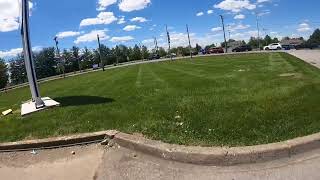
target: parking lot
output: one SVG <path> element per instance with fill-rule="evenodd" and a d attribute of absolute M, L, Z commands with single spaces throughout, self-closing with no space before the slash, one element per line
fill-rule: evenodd
<path fill-rule="evenodd" d="M 301 59 L 312 65 L 317 67 L 320 68 L 320 50 L 291 50 L 293 51 L 289 51 L 288 53 Z"/>

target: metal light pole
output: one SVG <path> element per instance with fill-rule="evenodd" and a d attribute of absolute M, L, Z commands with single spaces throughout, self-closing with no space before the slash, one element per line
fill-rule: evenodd
<path fill-rule="evenodd" d="M 21 33 L 22 37 L 24 54 L 25 64 L 28 79 L 31 92 L 32 96 L 32 101 L 36 103 L 35 104 L 36 109 L 43 108 L 45 105 L 42 99 L 41 98 L 37 82 L 37 80 L 33 58 L 31 45 L 30 41 L 29 26 L 29 5 L 28 0 L 22 0 L 22 28 Z"/>
<path fill-rule="evenodd" d="M 256 14 L 256 20 L 258 35 L 258 41 L 259 51 L 261 51 L 260 35 L 260 30 L 259 23 L 258 14 L 256 11 L 255 16 Z"/>
<path fill-rule="evenodd" d="M 228 52 L 228 48 L 227 43 L 225 30 L 224 19 L 225 18 L 221 15 L 220 15 L 222 23 L 224 35 L 225 47 L 226 54 Z"/>
<path fill-rule="evenodd" d="M 97 34 L 98 47 L 99 51 L 98 49 L 99 57 L 99 58 L 103 71 L 105 71 L 105 68 L 104 63 L 101 57 L 101 47 L 99 34 Z"/>
<path fill-rule="evenodd" d="M 170 34 L 168 30 L 168 29 L 166 24 L 166 29 L 168 42 L 169 50 L 168 50 L 170 54 L 170 59 L 172 60 L 171 46 L 170 44 L 171 42 L 170 38 Z"/>
<path fill-rule="evenodd" d="M 190 37 L 188 23 L 186 26 L 188 37 L 189 46 L 190 56 L 191 60 L 193 57 L 192 56 L 192 52 L 191 47 L 192 49 L 191 44 Z"/>
<path fill-rule="evenodd" d="M 156 54 L 158 55 L 158 44 L 157 39 L 158 38 L 154 37 L 154 41 L 155 49 Z"/>
<path fill-rule="evenodd" d="M 63 68 L 63 76 L 65 79 L 65 67 L 64 62 L 62 62 L 63 60 L 61 58 L 60 54 L 60 50 L 58 46 L 59 42 L 58 43 L 58 39 L 57 35 L 54 39 L 56 47 L 58 57 L 60 62 L 58 63 L 62 63 L 62 64 Z"/>

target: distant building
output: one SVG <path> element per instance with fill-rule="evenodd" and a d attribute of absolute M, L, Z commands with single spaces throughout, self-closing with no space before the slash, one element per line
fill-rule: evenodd
<path fill-rule="evenodd" d="M 238 47 L 244 44 L 243 43 L 242 41 L 231 41 L 233 42 L 228 42 L 228 46 L 231 48 L 232 48 Z"/>
<path fill-rule="evenodd" d="M 304 43 L 304 40 L 301 38 L 284 38 L 286 39 L 282 39 L 280 42 L 281 45 L 293 45 L 295 46 L 300 45 Z"/>

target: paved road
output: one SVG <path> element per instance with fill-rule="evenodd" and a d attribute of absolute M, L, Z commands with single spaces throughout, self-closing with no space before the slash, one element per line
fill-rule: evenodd
<path fill-rule="evenodd" d="M 87 146 L 74 147 L 52 150 L 38 151 L 38 154 L 34 155 L 29 152 L 7 153 L 0 153 L 0 171 L 1 179 L 20 179 L 29 180 L 39 179 L 43 180 L 50 179 L 59 179 L 77 180 L 81 179 L 108 180 L 156 180 L 154 179 L 173 180 L 208 180 L 212 179 L 219 180 L 272 180 L 298 180 L 302 179 L 307 180 L 316 180 L 320 179 L 320 149 L 301 155 L 290 158 L 265 163 L 234 166 L 230 167 L 202 166 L 168 161 L 122 148 L 106 148 L 99 145 L 91 145 Z M 70 154 L 75 151 L 75 155 Z"/>
<path fill-rule="evenodd" d="M 317 67 L 320 68 L 320 50 L 294 50 L 292 51 L 288 51 L 288 53 L 297 57 L 305 61 L 310 64 L 312 64 L 312 65 Z"/>

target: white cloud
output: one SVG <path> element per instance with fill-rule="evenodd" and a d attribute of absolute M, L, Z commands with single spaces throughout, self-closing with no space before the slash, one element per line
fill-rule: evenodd
<path fill-rule="evenodd" d="M 23 52 L 23 48 L 13 48 L 15 49 L 11 49 L 6 51 L 0 51 L 0 58 L 12 57 L 17 56 L 17 55 L 22 53 Z M 32 50 L 37 52 L 43 49 L 43 47 L 41 46 L 34 46 L 36 47 L 32 47 Z"/>
<path fill-rule="evenodd" d="M 223 30 L 223 28 L 221 27 L 215 27 L 210 30 L 213 32 L 218 32 Z"/>
<path fill-rule="evenodd" d="M 272 0 L 257 0 L 258 5 L 259 3 L 270 2 Z"/>
<path fill-rule="evenodd" d="M 258 13 L 258 16 L 264 16 L 270 14 L 272 12 L 269 10 L 265 10 L 262 12 Z"/>
<path fill-rule="evenodd" d="M 228 29 L 232 32 L 239 30 L 244 30 L 250 28 L 250 25 L 238 24 L 230 24 Z"/>
<path fill-rule="evenodd" d="M 151 0 L 121 0 L 119 4 L 119 8 L 121 11 L 128 12 L 139 10 L 141 10 L 145 8 L 150 4 L 151 4 Z"/>
<path fill-rule="evenodd" d="M 98 6 L 97 10 L 99 11 L 103 11 L 106 10 L 107 7 L 111 5 L 116 3 L 118 1 L 116 0 L 99 0 L 98 2 Z"/>
<path fill-rule="evenodd" d="M 19 1 L 15 0 L 0 0 L 0 32 L 6 32 L 13 31 L 19 29 L 19 20 L 20 14 L 19 10 L 20 8 Z M 32 2 L 29 2 L 29 8 L 32 9 L 34 5 L 33 4 Z"/>
<path fill-rule="evenodd" d="M 218 4 L 214 5 L 215 8 L 218 8 L 223 10 L 230 11 L 237 13 L 240 12 L 245 9 L 250 10 L 256 9 L 256 5 L 251 3 L 249 0 L 224 0 Z"/>
<path fill-rule="evenodd" d="M 14 48 L 16 49 L 12 49 L 7 51 L 0 51 L 0 58 L 11 57 L 15 56 L 21 53 L 22 53 L 23 49 L 21 48 Z"/>
<path fill-rule="evenodd" d="M 209 44 L 218 43 L 222 42 L 223 36 L 222 34 L 202 34 L 198 36 L 198 35 L 194 33 L 190 33 L 191 45 L 194 47 L 198 44 L 202 46 L 209 45 Z M 171 38 L 171 45 L 173 48 L 176 47 L 181 46 L 185 47 L 188 46 L 188 38 L 187 33 L 172 32 L 170 36 Z M 158 43 L 159 47 L 162 47 L 167 48 L 168 46 L 166 38 L 158 38 Z M 149 48 L 154 48 L 154 45 L 152 40 L 150 38 L 149 40 Z"/>
<path fill-rule="evenodd" d="M 199 17 L 204 15 L 204 13 L 203 12 L 199 12 L 195 15 Z"/>
<path fill-rule="evenodd" d="M 125 18 L 125 16 L 120 16 L 119 20 L 118 20 L 117 24 L 122 24 L 126 23 Z"/>
<path fill-rule="evenodd" d="M 142 17 L 136 17 L 134 18 L 133 18 L 129 21 L 134 22 L 141 22 L 142 23 L 148 21 L 146 18 Z"/>
<path fill-rule="evenodd" d="M 245 15 L 241 14 L 239 14 L 235 16 L 234 19 L 245 19 Z"/>
<path fill-rule="evenodd" d="M 308 23 L 302 23 L 300 24 L 299 25 L 299 26 L 297 30 L 299 32 L 307 32 L 312 30 L 312 29 Z"/>
<path fill-rule="evenodd" d="M 250 30 L 252 31 L 248 31 L 241 33 L 235 33 L 231 34 L 231 39 L 239 40 L 243 40 L 247 41 L 251 38 L 249 37 L 256 37 L 258 36 L 258 32 L 255 30 Z"/>
<path fill-rule="evenodd" d="M 207 14 L 211 14 L 215 11 L 212 10 L 209 10 L 208 9 Z"/>
<path fill-rule="evenodd" d="M 141 29 L 141 27 L 134 25 L 128 25 L 122 29 L 125 31 L 133 31 L 137 29 Z"/>
<path fill-rule="evenodd" d="M 131 40 L 133 40 L 135 39 L 131 36 L 123 36 L 121 37 L 112 37 L 110 40 L 110 41 L 115 43 L 119 42 L 123 43 Z"/>
<path fill-rule="evenodd" d="M 98 40 L 97 39 L 97 35 L 99 35 L 100 39 L 101 40 L 105 40 L 111 38 L 106 34 L 107 30 L 105 29 L 103 30 L 94 30 L 86 34 L 84 34 L 78 37 L 77 38 L 74 42 L 74 43 L 78 44 L 86 42 L 90 42 Z"/>
<path fill-rule="evenodd" d="M 83 19 L 80 24 L 80 26 L 87 26 L 101 24 L 109 24 L 113 23 L 113 22 L 118 20 L 117 17 L 115 17 L 113 12 L 101 12 L 101 14 L 100 12 L 96 18 L 91 18 Z"/>
<path fill-rule="evenodd" d="M 70 37 L 77 36 L 81 34 L 81 32 L 69 31 L 65 31 L 63 32 L 59 32 L 56 36 L 61 39 L 68 37 Z"/>

